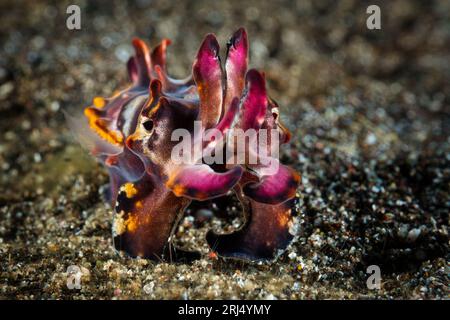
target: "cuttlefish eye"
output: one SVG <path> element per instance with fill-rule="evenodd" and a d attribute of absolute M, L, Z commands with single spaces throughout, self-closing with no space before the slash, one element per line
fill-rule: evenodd
<path fill-rule="evenodd" d="M 147 120 L 142 123 L 142 125 L 146 131 L 151 132 L 153 130 L 154 126 L 154 121 L 150 119 Z"/>

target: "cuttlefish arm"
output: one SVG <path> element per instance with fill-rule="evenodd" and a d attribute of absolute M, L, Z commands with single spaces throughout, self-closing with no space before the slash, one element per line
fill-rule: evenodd
<path fill-rule="evenodd" d="M 182 196 L 197 200 L 205 200 L 224 195 L 236 185 L 240 179 L 243 172 L 243 168 L 239 166 L 235 166 L 223 172 L 216 172 L 208 165 L 202 163 L 201 158 L 205 151 L 209 153 L 213 151 L 215 143 L 223 143 L 224 135 L 230 128 L 234 119 L 238 113 L 238 100 L 236 97 L 224 116 L 218 124 L 214 128 L 219 135 L 221 140 L 202 141 L 202 140 L 196 141 L 194 136 L 194 143 L 199 143 L 203 151 L 198 159 L 193 159 L 192 163 L 186 163 L 174 166 L 169 169 L 169 177 L 165 185 L 174 192 L 178 196 Z"/>
<path fill-rule="evenodd" d="M 217 234 L 212 231 L 208 232 L 206 237 L 208 244 L 213 252 L 224 258 L 229 258 L 256 262 L 261 261 L 273 261 L 282 251 L 283 253 L 294 237 L 295 198 L 282 203 L 273 205 L 257 202 L 252 199 L 245 197 L 240 188 L 235 188 L 237 194 L 241 201 L 243 207 L 246 220 L 240 229 L 230 234 Z"/>
<path fill-rule="evenodd" d="M 242 168 L 238 166 L 234 167 L 226 172 L 221 173 L 216 172 L 207 165 L 203 165 L 188 165 L 180 167 L 179 171 L 176 171 L 166 184 L 168 188 L 172 190 L 175 195 L 186 197 L 197 200 L 205 200 L 224 195 L 238 182 L 242 174 Z"/>
<path fill-rule="evenodd" d="M 241 228 L 233 233 L 220 235 L 213 232 L 207 233 L 207 241 L 212 250 L 222 257 L 244 260 L 257 261 L 271 261 L 287 248 L 294 236 L 293 225 L 294 227 L 295 199 L 296 190 L 300 181 L 300 177 L 296 171 L 279 163 L 278 159 L 259 153 L 255 145 L 250 145 L 248 151 L 257 155 L 258 163 L 245 163 L 247 170 L 234 190 L 242 205 L 244 212 L 245 221 Z M 266 94 L 264 75 L 254 70 L 250 70 L 246 76 L 246 93 L 241 102 L 238 127 L 244 130 L 254 129 L 260 137 L 260 129 L 277 129 L 275 119 L 269 121 L 268 116 L 273 117 L 272 109 Z M 280 142 L 269 140 L 266 148 L 271 149 L 271 144 Z"/>
<path fill-rule="evenodd" d="M 185 209 L 189 204 L 191 200 L 184 198 L 175 196 L 164 184 L 155 177 L 150 174 L 146 174 L 140 179 L 133 182 L 127 182 L 120 187 L 115 208 L 115 212 L 113 224 L 113 237 L 116 250 L 127 253 L 130 257 L 138 257 L 156 260 L 170 261 L 187 260 L 195 259 L 199 257 L 198 253 L 184 251 L 174 248 L 171 242 L 171 238 L 180 219 Z"/>
<path fill-rule="evenodd" d="M 245 185 L 243 189 L 244 194 L 256 201 L 268 204 L 279 204 L 294 197 L 298 186 L 300 182 L 300 175 L 293 169 L 280 163 L 278 159 L 271 157 L 271 152 L 274 147 L 279 148 L 279 139 L 272 141 L 271 138 L 270 130 L 276 130 L 280 133 L 277 122 L 273 114 L 273 105 L 267 96 L 264 76 L 257 71 L 252 69 L 247 72 L 246 79 L 246 94 L 242 100 L 239 117 L 239 128 L 246 130 L 252 129 L 256 131 L 259 139 L 267 139 L 266 144 L 267 152 L 263 154 L 258 148 L 263 144 L 259 143 L 250 145 L 247 152 L 256 155 L 252 158 L 257 159 L 257 163 L 246 163 L 246 167 L 259 178 L 257 182 L 252 181 Z M 263 137 L 261 130 L 269 130 Z"/>
<path fill-rule="evenodd" d="M 225 83 L 226 87 L 223 105 L 223 109 L 222 113 L 225 113 L 231 105 L 234 98 L 241 96 L 245 85 L 245 76 L 247 71 L 248 61 L 248 48 L 249 48 L 247 35 L 245 29 L 239 28 L 230 39 L 227 45 L 227 53 L 225 65 L 226 80 Z"/>
<path fill-rule="evenodd" d="M 208 34 L 203 41 L 197 54 L 197 56 L 192 68 L 192 73 L 198 92 L 200 101 L 199 112 L 199 120 L 202 121 L 202 126 L 206 129 L 210 128 L 216 125 L 220 118 L 222 110 L 223 89 L 222 84 L 222 72 L 219 54 L 220 48 L 216 38 L 213 34 Z"/>
<path fill-rule="evenodd" d="M 282 164 L 275 158 L 267 158 L 270 159 L 270 164 L 266 165 L 257 165 L 251 167 L 251 171 L 257 175 L 260 181 L 256 182 L 250 182 L 244 186 L 243 191 L 245 195 L 260 203 L 272 204 L 273 205 L 282 203 L 294 197 L 301 179 L 299 174 L 294 169 Z"/>

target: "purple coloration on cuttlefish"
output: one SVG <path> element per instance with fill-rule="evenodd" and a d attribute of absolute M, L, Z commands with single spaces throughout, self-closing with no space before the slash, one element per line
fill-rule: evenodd
<path fill-rule="evenodd" d="M 245 221 L 241 228 L 229 234 L 217 234 L 211 231 L 207 234 L 206 239 L 211 249 L 220 257 L 252 261 L 271 261 L 287 248 L 294 237 L 292 230 L 296 211 L 295 200 L 296 191 L 300 181 L 300 175 L 293 169 L 280 163 L 278 159 L 270 159 L 278 164 L 276 171 L 270 170 L 263 164 L 244 163 L 233 165 L 207 165 L 204 160 L 181 164 L 171 159 L 172 150 L 178 142 L 171 139 L 172 132 L 177 129 L 184 129 L 194 134 L 194 122 L 200 120 L 204 129 L 215 129 L 224 134 L 231 129 L 254 130 L 258 133 L 262 129 L 277 130 L 279 135 L 276 144 L 289 142 L 290 132 L 280 123 L 278 104 L 267 96 L 265 74 L 253 69 L 247 71 L 249 46 L 246 31 L 242 28 L 235 32 L 228 43 L 226 58 L 223 67 L 219 55 L 220 48 L 215 36 L 208 33 L 200 46 L 189 77 L 182 80 L 173 79 L 168 75 L 166 65 L 166 49 L 171 40 L 163 40 L 152 52 L 140 38 L 132 41 L 136 53 L 127 62 L 128 75 L 132 85 L 109 98 L 95 97 L 91 106 L 84 110 L 85 118 L 77 119 L 68 116 L 69 124 L 77 138 L 98 159 L 107 167 L 110 177 L 110 190 L 111 202 L 114 208 L 113 233 L 114 247 L 130 256 L 159 260 L 195 259 L 199 254 L 193 252 L 187 252 L 174 247 L 172 237 L 185 210 L 192 201 L 204 201 L 234 193 L 242 205 Z M 251 145 L 245 152 L 256 152 Z M 206 142 L 201 148 L 211 148 Z"/>

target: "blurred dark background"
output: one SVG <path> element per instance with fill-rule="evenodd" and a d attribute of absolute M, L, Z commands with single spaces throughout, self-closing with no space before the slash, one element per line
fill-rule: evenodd
<path fill-rule="evenodd" d="M 356 297 L 377 296 L 381 297 L 438 298 L 444 295 L 443 286 L 447 281 L 443 270 L 448 253 L 449 172 L 450 8 L 450 1 L 351 1 L 176 1 L 158 0 L 116 1 L 11 1 L 0 0 L 0 259 L 1 268 L 0 297 L 56 298 L 74 296 L 65 289 L 64 273 L 68 265 L 78 263 L 91 270 L 90 286 L 79 294 L 79 298 L 113 297 L 120 286 L 124 297 L 179 298 L 186 292 L 189 297 L 262 298 L 269 296 L 279 298 Z M 270 94 L 281 106 L 282 119 L 293 132 L 293 140 L 283 159 L 302 172 L 303 182 L 299 190 L 302 225 L 299 244 L 273 269 L 242 268 L 243 279 L 257 284 L 246 291 L 233 283 L 234 266 L 195 266 L 196 273 L 219 277 L 219 293 L 208 293 L 208 279 L 191 280 L 186 286 L 170 275 L 174 272 L 190 276 L 191 267 L 155 266 L 120 260 L 110 246 L 110 216 L 97 191 L 108 181 L 104 171 L 72 140 L 61 111 L 79 112 L 97 95 L 108 96 L 127 84 L 126 60 L 132 53 L 131 38 L 138 35 L 153 47 L 163 38 L 172 39 L 168 59 L 169 73 L 176 78 L 188 76 L 197 49 L 205 34 L 214 32 L 223 48 L 232 32 L 242 26 L 248 30 L 250 44 L 250 66 L 265 71 Z M 368 291 L 365 286 L 365 267 L 372 263 L 380 265 L 387 279 L 381 292 Z M 81 30 L 68 30 L 66 9 L 72 3 L 81 7 Z M 366 8 L 374 3 L 381 8 L 381 30 L 368 30 Z M 144 296 L 140 286 L 159 276 L 166 277 L 160 290 Z M 115 275 L 132 270 L 133 277 L 117 280 Z M 275 284 L 267 279 L 282 279 Z"/>

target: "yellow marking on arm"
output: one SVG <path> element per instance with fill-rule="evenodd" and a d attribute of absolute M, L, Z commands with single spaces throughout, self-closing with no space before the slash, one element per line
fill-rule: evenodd
<path fill-rule="evenodd" d="M 106 102 L 104 98 L 102 97 L 95 97 L 93 100 L 93 102 L 94 106 L 101 109 L 102 108 L 106 105 Z"/>
<path fill-rule="evenodd" d="M 285 212 L 282 212 L 284 213 L 278 215 L 278 220 L 277 218 L 280 227 L 284 228 L 287 225 L 289 221 L 290 215 Z"/>
<path fill-rule="evenodd" d="M 127 219 L 126 219 L 125 223 L 127 230 L 127 231 L 132 233 L 135 232 L 138 226 L 138 219 L 137 215 L 129 214 Z"/>
<path fill-rule="evenodd" d="M 121 133 L 119 132 L 108 129 L 106 125 L 102 120 L 99 115 L 97 110 L 93 108 L 89 107 L 84 110 L 85 115 L 88 119 L 89 125 L 93 130 L 95 132 L 102 138 L 112 144 L 121 146 L 123 141 Z"/>
<path fill-rule="evenodd" d="M 134 197 L 138 192 L 138 191 L 135 187 L 133 183 L 127 182 L 129 183 L 124 184 L 123 188 L 123 192 L 124 190 L 126 194 L 126 197 L 130 199 Z"/>
<path fill-rule="evenodd" d="M 180 196 L 184 194 L 186 190 L 186 189 L 183 185 L 179 184 L 176 184 L 173 188 L 173 192 L 176 196 Z"/>

